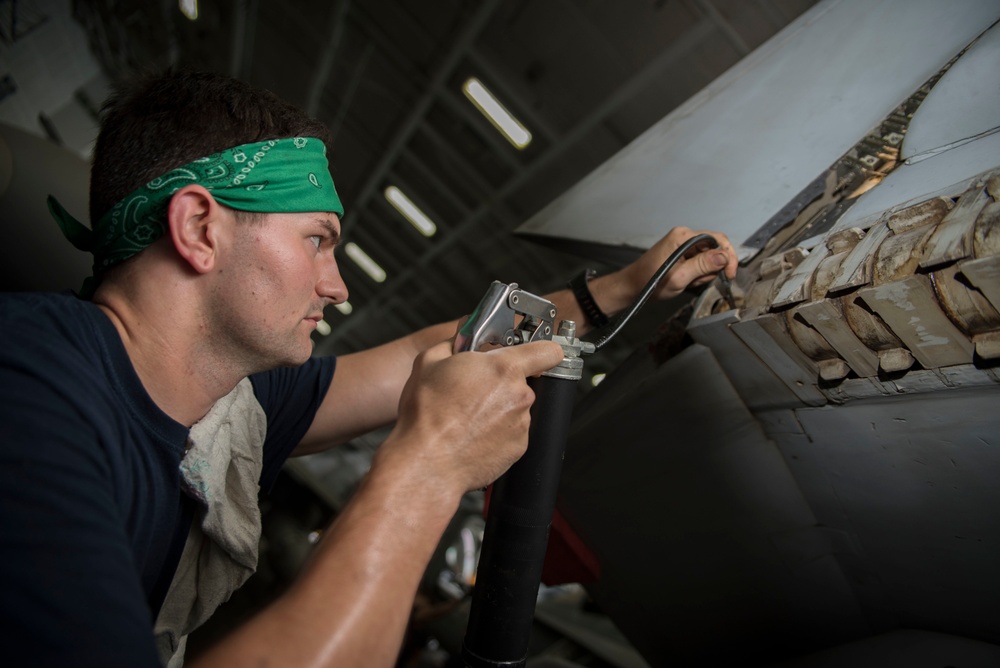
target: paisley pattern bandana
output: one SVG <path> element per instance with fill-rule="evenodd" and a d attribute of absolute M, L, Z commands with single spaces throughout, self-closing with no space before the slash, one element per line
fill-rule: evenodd
<path fill-rule="evenodd" d="M 67 239 L 77 248 L 94 254 L 93 275 L 86 279 L 80 293 L 83 298 L 91 298 L 104 271 L 134 256 L 162 236 L 167 230 L 166 212 L 171 197 L 179 188 L 196 183 L 208 189 L 217 201 L 236 210 L 264 213 L 330 212 L 342 216 L 344 210 L 329 172 L 325 144 L 319 139 L 298 137 L 255 142 L 234 147 L 194 161 L 156 178 L 130 194 L 99 219 L 91 230 L 75 219 L 52 197 L 48 198 L 49 209 Z"/>

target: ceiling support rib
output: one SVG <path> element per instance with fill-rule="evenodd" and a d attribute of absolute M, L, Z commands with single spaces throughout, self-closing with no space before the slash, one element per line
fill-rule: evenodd
<path fill-rule="evenodd" d="M 375 49 L 373 44 L 367 43 L 361 56 L 352 68 L 352 74 L 341 102 L 338 107 L 334 120 L 329 124 L 332 140 L 334 144 L 341 128 L 344 124 L 359 87 L 364 79 L 369 61 Z"/>
<path fill-rule="evenodd" d="M 247 82 L 250 77 L 259 4 L 259 0 L 236 0 L 236 15 L 230 63 L 230 72 L 233 77 Z"/>
<path fill-rule="evenodd" d="M 450 205 L 460 212 L 463 220 L 468 218 L 471 213 L 469 209 L 434 173 L 419 157 L 411 153 L 407 153 L 405 159 L 417 167 L 421 172 L 423 178 L 427 180 L 441 197 L 448 201 Z M 534 244 L 524 244 L 518 251 L 525 263 L 540 269 L 546 267 Z M 503 222 L 504 229 L 509 229 L 517 225 L 519 221 L 515 221 L 513 216 L 502 206 L 497 206 L 491 213 Z M 554 277 L 547 275 L 546 280 L 555 281 Z M 433 275 L 437 272 L 429 272 L 425 275 Z"/>
<path fill-rule="evenodd" d="M 449 206 L 460 212 L 462 219 L 468 214 L 468 207 L 434 172 L 419 156 L 411 152 L 406 152 L 401 161 L 413 164 L 420 172 L 420 177 L 433 188 L 434 194 L 445 200 Z M 417 201 L 413 198 L 422 199 L 426 197 L 413 195 L 416 191 L 413 185 L 394 170 L 389 175 L 392 181 L 403 187 L 406 192 L 410 194 L 410 199 Z M 439 231 L 447 232 L 448 226 L 440 220 L 441 212 L 433 211 L 418 202 L 419 207 L 432 218 L 438 226 Z"/>
<path fill-rule="evenodd" d="M 307 113 L 313 117 L 317 116 L 322 95 L 328 83 L 338 49 L 343 36 L 347 15 L 350 10 L 351 0 L 341 0 L 333 14 L 328 33 L 329 37 L 322 53 L 318 59 L 317 68 L 308 93 L 306 108 Z"/>
<path fill-rule="evenodd" d="M 775 7 L 772 0 L 757 0 L 757 3 L 761 8 L 763 12 L 774 27 L 779 30 L 790 23 L 791 19 L 782 12 L 779 8 Z"/>
<path fill-rule="evenodd" d="M 500 0 L 492 0 L 483 3 L 433 76 L 421 98 L 415 105 L 359 193 L 355 206 L 355 211 L 364 209 L 367 202 L 380 186 L 385 176 L 425 117 L 432 104 L 459 63 L 500 5 Z M 345 217 L 344 226 L 348 235 L 356 216 L 349 212 Z"/>
<path fill-rule="evenodd" d="M 709 17 L 726 37 L 731 44 L 742 57 L 748 55 L 751 50 L 749 46 L 733 25 L 727 20 L 709 0 L 696 0 L 696 3 L 705 15 Z"/>
<path fill-rule="evenodd" d="M 504 161 L 515 172 L 523 167 L 512 152 L 510 145 L 502 141 L 494 129 L 483 124 L 481 118 L 472 112 L 472 107 L 465 103 L 448 88 L 444 88 L 445 95 L 441 95 L 439 99 L 458 116 L 467 120 L 472 127 L 482 129 L 480 136 L 494 148 L 494 154 Z M 377 25 L 361 12 L 357 11 L 352 14 L 352 21 L 356 20 L 368 34 L 376 38 L 369 41 L 369 49 L 374 42 L 382 52 L 390 56 L 390 61 L 401 69 L 407 61 L 392 41 L 385 37 Z M 405 73 L 417 87 L 429 88 L 432 84 L 418 73 Z M 474 53 L 474 42 L 464 56 L 471 61 L 481 57 Z M 352 79 L 352 86 L 356 86 L 355 81 L 360 80 L 359 71 L 364 67 L 359 62 Z M 450 155 L 457 155 L 447 142 L 439 141 L 439 145 L 447 149 Z M 434 132 L 431 126 L 425 124 L 416 129 L 421 132 Z M 474 169 L 463 158 L 468 170 Z M 483 179 L 476 173 L 479 183 Z M 492 188 L 486 187 L 483 192 L 487 192 Z"/>
<path fill-rule="evenodd" d="M 176 21 L 169 20 L 172 11 L 176 11 L 177 3 L 170 0 L 161 0 L 161 4 L 167 36 L 167 54 L 166 58 L 168 66 L 173 67 L 177 64 L 180 57 L 180 48 L 178 42 Z M 17 5 L 14 1 L 13 5 Z"/>
<path fill-rule="evenodd" d="M 614 94 L 595 106 L 591 113 L 550 147 L 549 151 L 512 178 L 464 220 L 446 237 L 423 254 L 398 276 L 391 280 L 382 294 L 392 294 L 395 283 L 411 280 L 427 271 L 430 264 L 440 255 L 446 252 L 465 235 L 478 229 L 477 224 L 482 217 L 494 211 L 501 200 L 513 193 L 564 152 L 582 140 L 602 123 L 624 103 L 658 78 L 664 70 L 673 65 L 717 31 L 717 26 L 709 19 L 703 19 L 629 80 Z M 339 337 L 364 324 L 369 312 L 378 312 L 385 306 L 386 298 L 375 298 L 323 341 L 329 346 L 335 345 Z"/>
<path fill-rule="evenodd" d="M 450 109 L 455 115 L 466 120 L 470 126 L 479 130 L 479 134 L 491 147 L 495 155 L 502 160 L 511 168 L 516 170 L 521 167 L 520 163 L 512 152 L 510 144 L 502 140 L 497 132 L 487 124 L 481 115 L 473 111 L 473 107 L 450 88 L 444 88 L 438 100 Z M 379 43 L 382 50 L 393 55 L 392 62 L 398 64 L 407 61 L 394 44 L 379 32 Z M 474 51 L 476 45 L 472 43 L 464 55 L 465 59 L 471 62 L 477 57 Z M 362 19 L 362 23 L 367 31 L 378 31 L 378 27 L 366 19 Z M 428 42 L 434 41 L 421 30 L 420 35 Z M 416 84 L 424 88 L 430 86 L 429 82 L 421 81 Z M 521 116 L 519 108 L 517 115 Z"/>
<path fill-rule="evenodd" d="M 424 125 L 419 130 L 421 135 L 425 136 L 434 146 L 437 151 L 445 155 L 449 161 L 457 164 L 460 168 L 464 179 L 471 183 L 469 190 L 475 189 L 479 192 L 469 192 L 478 198 L 486 197 L 494 190 L 491 185 L 464 156 L 459 153 L 439 132 L 429 125 Z"/>

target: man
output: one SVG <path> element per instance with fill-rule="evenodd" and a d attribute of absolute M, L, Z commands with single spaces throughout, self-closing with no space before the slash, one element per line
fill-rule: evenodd
<path fill-rule="evenodd" d="M 105 106 L 92 169 L 90 231 L 51 201 L 51 206 L 70 241 L 95 255 L 94 272 L 79 298 L 65 295 L 5 296 L 0 303 L 0 537 L 3 647 L 12 664 L 132 666 L 182 663 L 185 636 L 254 571 L 259 533 L 258 486 L 267 491 L 287 455 L 314 452 L 396 420 L 356 495 L 319 544 L 310 563 L 289 592 L 198 660 L 198 665 L 393 665 L 418 581 L 464 492 L 493 482 L 525 451 L 532 394 L 525 379 L 555 366 L 563 357 L 558 344 L 542 342 L 484 352 L 452 354 L 455 322 L 434 326 L 374 349 L 337 358 L 312 359 L 310 334 L 327 306 L 348 298 L 334 255 L 342 211 L 325 159 L 326 128 L 270 94 L 221 76 L 177 72 L 141 79 L 115 94 Z M 631 266 L 589 282 L 592 299 L 608 314 L 626 307 L 670 251 L 694 233 L 679 227 Z M 669 297 L 737 266 L 731 245 L 719 234 L 720 247 L 683 260 L 664 281 L 658 296 Z M 571 291 L 552 294 L 561 318 L 576 320 L 586 332 L 586 317 Z"/>

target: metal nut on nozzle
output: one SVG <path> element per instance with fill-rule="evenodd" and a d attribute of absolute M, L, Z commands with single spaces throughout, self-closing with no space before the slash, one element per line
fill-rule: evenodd
<path fill-rule="evenodd" d="M 558 335 L 566 338 L 572 341 L 576 335 L 576 325 L 575 321 L 569 320 L 561 320 L 558 329 Z"/>

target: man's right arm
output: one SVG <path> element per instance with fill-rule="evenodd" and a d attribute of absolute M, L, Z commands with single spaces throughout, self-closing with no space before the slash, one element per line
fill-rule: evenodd
<path fill-rule="evenodd" d="M 431 555 L 466 491 L 488 485 L 522 455 L 527 445 L 530 406 L 535 398 L 525 379 L 553 367 L 562 360 L 562 348 L 549 341 L 483 352 L 452 354 L 448 341 L 419 354 L 402 395 L 397 425 L 377 453 L 371 469 L 353 499 L 326 534 L 300 578 L 284 596 L 197 661 L 195 665 L 392 666 L 396 660 L 417 586 Z"/>

